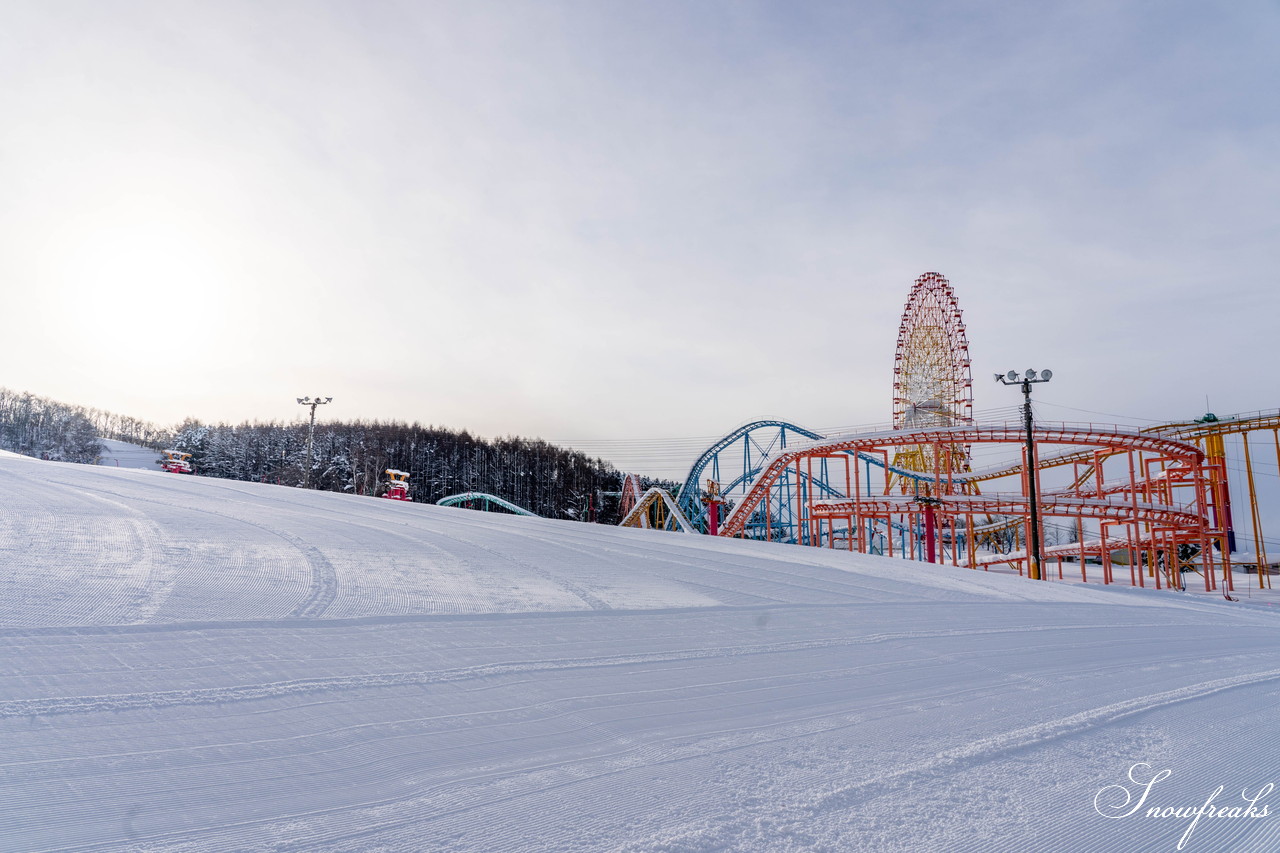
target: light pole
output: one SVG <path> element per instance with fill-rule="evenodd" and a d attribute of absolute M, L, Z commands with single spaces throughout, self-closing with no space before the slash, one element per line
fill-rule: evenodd
<path fill-rule="evenodd" d="M 310 488 L 311 471 L 313 460 L 313 447 L 315 420 L 315 414 L 317 406 L 332 402 L 332 397 L 309 397 L 296 398 L 298 404 L 310 407 L 310 421 L 307 446 L 306 463 L 304 470 L 304 487 Z"/>
<path fill-rule="evenodd" d="M 1031 385 L 1050 381 L 1053 374 L 1051 370 L 1042 370 L 1037 377 L 1037 371 L 1028 369 L 1020 379 L 1017 371 L 1010 371 L 1006 374 L 996 374 L 995 379 L 1005 385 L 1020 385 L 1025 398 L 1024 411 L 1024 421 L 1026 433 L 1026 454 L 1025 467 L 1028 482 L 1030 515 L 1028 536 L 1029 556 L 1029 574 L 1032 579 L 1044 579 L 1041 567 L 1041 549 L 1040 545 L 1036 469 L 1034 450 L 1033 419 L 1031 403 Z"/>

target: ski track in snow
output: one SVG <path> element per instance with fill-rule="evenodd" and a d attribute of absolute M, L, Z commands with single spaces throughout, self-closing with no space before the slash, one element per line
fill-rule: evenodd
<path fill-rule="evenodd" d="M 512 674 L 534 674 L 553 671 L 647 664 L 767 654 L 872 644 L 896 640 L 1003 634 L 1025 634 L 1030 629 L 1024 628 L 927 631 L 898 634 L 868 634 L 857 637 L 729 647 L 704 647 L 654 654 L 623 655 L 608 657 L 553 659 L 499 663 L 442 671 L 402 672 L 303 680 L 202 689 L 91 696 L 51 697 L 36 699 L 0 701 L 0 718 L 111 711 L 140 708 L 150 709 L 182 705 L 220 704 L 327 691 L 392 686 L 418 686 Z M 1095 630 L 1103 626 L 1082 626 L 1073 630 Z M 1250 681 L 1241 677 L 1231 681 L 1229 686 Z M 1275 674 L 1268 673 L 1256 680 L 1267 680 Z"/>
<path fill-rule="evenodd" d="M 336 597 L 338 581 L 336 570 L 321 550 L 288 530 L 260 523 L 250 519 L 224 511 L 220 511 L 207 507 L 184 507 L 187 511 L 210 515 L 232 522 L 236 525 L 245 525 L 257 528 L 285 541 L 303 557 L 310 573 L 310 584 L 302 601 L 289 612 L 288 616 L 302 618 L 316 618 L 323 614 Z M 117 497 L 131 499 L 135 502 L 169 504 L 165 501 L 117 492 L 109 492 Z M 65 487 L 71 488 L 70 484 L 59 482 Z M 149 612 L 154 617 L 157 607 Z M 123 506 L 114 500 L 110 502 Z"/>
<path fill-rule="evenodd" d="M 1220 783 L 1232 798 L 1280 778 L 1280 618 L 1266 607 L 1165 592 L 1091 588 L 802 548 L 580 525 L 140 471 L 81 467 L 4 457 L 0 459 L 0 851 L 680 851 L 1174 851 L 1186 821 L 1107 820 L 1093 810 L 1093 796 L 1142 760 L 1174 771 L 1160 805 L 1197 805 Z M 1280 807 L 1274 819 L 1202 823 L 1185 850 L 1265 851 L 1280 848 Z"/>

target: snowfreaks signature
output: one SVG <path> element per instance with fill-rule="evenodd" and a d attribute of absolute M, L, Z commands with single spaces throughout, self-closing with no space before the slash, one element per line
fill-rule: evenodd
<path fill-rule="evenodd" d="M 1242 789 L 1241 796 L 1247 806 L 1214 805 L 1215 799 L 1224 792 L 1225 786 L 1219 785 L 1200 806 L 1175 806 L 1147 804 L 1155 785 L 1172 775 L 1172 771 L 1167 768 L 1156 773 L 1147 781 L 1140 781 L 1139 776 L 1147 776 L 1152 766 L 1144 762 L 1130 766 L 1127 777 L 1137 788 L 1131 789 L 1122 784 L 1109 785 L 1099 790 L 1094 798 L 1094 808 L 1100 815 L 1114 820 L 1133 816 L 1145 807 L 1144 817 L 1166 819 L 1170 818 L 1191 819 L 1177 846 L 1177 850 L 1183 850 L 1201 818 L 1218 819 L 1256 819 L 1268 817 L 1269 806 L 1257 804 L 1275 789 L 1274 783 L 1267 783 L 1251 796 L 1247 789 Z"/>

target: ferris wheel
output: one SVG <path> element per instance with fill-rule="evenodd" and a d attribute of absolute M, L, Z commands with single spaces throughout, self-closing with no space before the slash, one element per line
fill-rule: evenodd
<path fill-rule="evenodd" d="M 972 424 L 972 382 L 968 344 L 961 310 L 948 280 L 939 273 L 929 272 L 917 278 L 909 295 L 900 325 L 895 357 L 893 392 L 893 424 L 895 429 L 935 429 Z M 915 471 L 944 474 L 968 471 L 969 464 L 967 447 L 948 445 L 936 450 L 934 444 L 901 449 L 895 456 L 894 466 Z M 899 487 L 919 490 L 918 482 L 899 478 Z"/>

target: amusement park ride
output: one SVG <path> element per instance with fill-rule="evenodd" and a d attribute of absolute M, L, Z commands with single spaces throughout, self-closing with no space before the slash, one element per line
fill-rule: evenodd
<path fill-rule="evenodd" d="M 638 477 L 629 473 L 624 475 L 620 503 L 620 512 L 623 517 L 619 526 L 629 526 L 659 529 L 672 529 L 689 533 L 700 532 L 690 521 L 686 514 L 667 490 L 656 486 L 650 488 L 641 494 Z"/>
<path fill-rule="evenodd" d="M 1257 553 L 1244 558 L 1261 586 L 1270 586 L 1249 435 L 1270 431 L 1280 466 L 1280 411 L 1135 429 L 1111 425 L 1031 423 L 1029 384 L 1049 379 L 1049 371 L 997 378 L 1006 384 L 1021 384 L 1028 396 L 1023 423 L 978 424 L 973 421 L 971 364 L 962 313 L 948 280 L 936 272 L 916 279 L 900 324 L 894 365 L 893 428 L 827 437 L 784 421 L 760 421 L 742 426 L 714 444 L 696 460 L 676 498 L 659 488 L 640 494 L 638 479 L 628 474 L 623 487 L 623 525 L 707 533 L 856 551 L 984 569 L 1003 564 L 1031 577 L 1064 576 L 1064 563 L 1074 563 L 1083 581 L 1113 582 L 1120 566 L 1133 585 L 1183 589 L 1183 572 L 1199 572 L 1205 590 L 1234 590 L 1231 568 L 1235 547 L 1224 437 L 1238 435 L 1243 442 L 1248 506 Z M 974 458 L 988 459 L 1003 448 L 1008 463 L 975 468 Z M 715 531 L 712 510 L 723 502 L 730 511 Z M 1045 527 L 1055 533 L 1043 549 Z"/>

